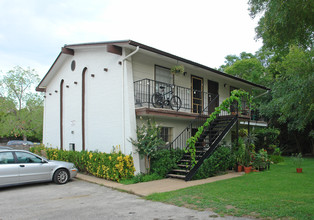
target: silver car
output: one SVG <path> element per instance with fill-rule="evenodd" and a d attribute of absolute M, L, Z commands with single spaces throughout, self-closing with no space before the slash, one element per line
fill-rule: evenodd
<path fill-rule="evenodd" d="M 0 149 L 0 187 L 8 186 L 31 183 L 53 181 L 58 184 L 64 184 L 71 178 L 75 177 L 77 174 L 77 169 L 73 163 L 68 163 L 68 162 L 48 160 L 43 157 L 41 157 L 28 151 L 20 150 L 6 150 Z"/>

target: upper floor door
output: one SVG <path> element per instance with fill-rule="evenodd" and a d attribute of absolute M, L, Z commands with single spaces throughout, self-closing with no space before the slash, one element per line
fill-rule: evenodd
<path fill-rule="evenodd" d="M 219 83 L 214 81 L 208 80 L 208 98 L 209 96 L 208 101 L 209 105 L 208 108 L 208 112 L 209 114 L 213 112 L 214 112 L 215 108 L 219 106 L 219 97 L 217 97 L 219 88 Z M 210 102 L 215 101 L 212 103 Z"/>
<path fill-rule="evenodd" d="M 192 112 L 195 113 L 200 113 L 202 112 L 204 107 L 203 106 L 203 79 L 199 77 L 193 76 L 192 77 Z"/>

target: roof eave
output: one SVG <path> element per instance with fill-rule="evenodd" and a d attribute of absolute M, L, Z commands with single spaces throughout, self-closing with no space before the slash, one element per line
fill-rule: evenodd
<path fill-rule="evenodd" d="M 173 59 L 196 66 L 201 68 L 215 73 L 223 76 L 229 78 L 245 83 L 257 88 L 265 90 L 270 90 L 270 89 L 264 86 L 256 84 L 246 80 L 233 76 L 228 74 L 209 67 L 186 59 L 157 49 L 140 43 L 130 40 L 129 39 L 129 44 L 133 46 L 138 46 L 142 49 L 144 49 L 161 55 L 166 56 Z"/>
<path fill-rule="evenodd" d="M 46 87 L 42 86 L 42 84 L 46 79 L 56 65 L 56 64 L 60 59 L 62 55 L 62 54 L 69 55 L 73 56 L 74 54 L 74 50 L 67 48 L 63 47 L 62 46 L 61 51 L 52 65 L 48 71 L 38 85 L 35 90 L 39 92 L 44 92 L 46 91 Z"/>

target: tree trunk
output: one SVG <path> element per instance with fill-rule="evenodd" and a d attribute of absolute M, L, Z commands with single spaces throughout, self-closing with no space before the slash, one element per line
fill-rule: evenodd
<path fill-rule="evenodd" d="M 23 134 L 23 141 L 27 141 L 27 136 Z"/>
<path fill-rule="evenodd" d="M 150 174 L 150 170 L 151 166 L 150 168 L 151 163 L 150 165 L 150 159 L 151 159 L 149 155 L 148 158 L 148 174 Z"/>
<path fill-rule="evenodd" d="M 145 157 L 145 165 L 146 173 L 149 174 L 150 172 L 150 157 L 146 155 L 145 155 L 144 159 Z"/>

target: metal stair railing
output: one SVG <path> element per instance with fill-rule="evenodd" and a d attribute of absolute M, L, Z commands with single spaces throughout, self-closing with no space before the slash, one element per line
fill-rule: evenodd
<path fill-rule="evenodd" d="M 219 95 L 217 94 L 211 101 L 208 106 L 203 109 L 201 113 L 193 120 L 190 123 L 173 141 L 166 146 L 166 148 L 171 149 L 183 149 L 187 147 L 187 141 L 192 135 L 192 129 L 195 128 L 197 129 L 199 127 L 204 124 L 204 123 L 207 119 L 209 116 L 210 113 L 207 111 L 210 109 L 214 106 L 218 98 L 219 101 Z M 204 114 L 204 112 L 208 112 L 209 114 Z"/>
<path fill-rule="evenodd" d="M 238 115 L 235 115 L 232 119 L 224 129 L 221 133 L 213 142 L 209 148 L 205 153 L 197 162 L 185 177 L 185 181 L 189 181 L 192 178 L 203 163 L 205 159 L 207 159 L 218 147 L 219 142 L 223 139 L 236 122 L 238 119 Z"/>

